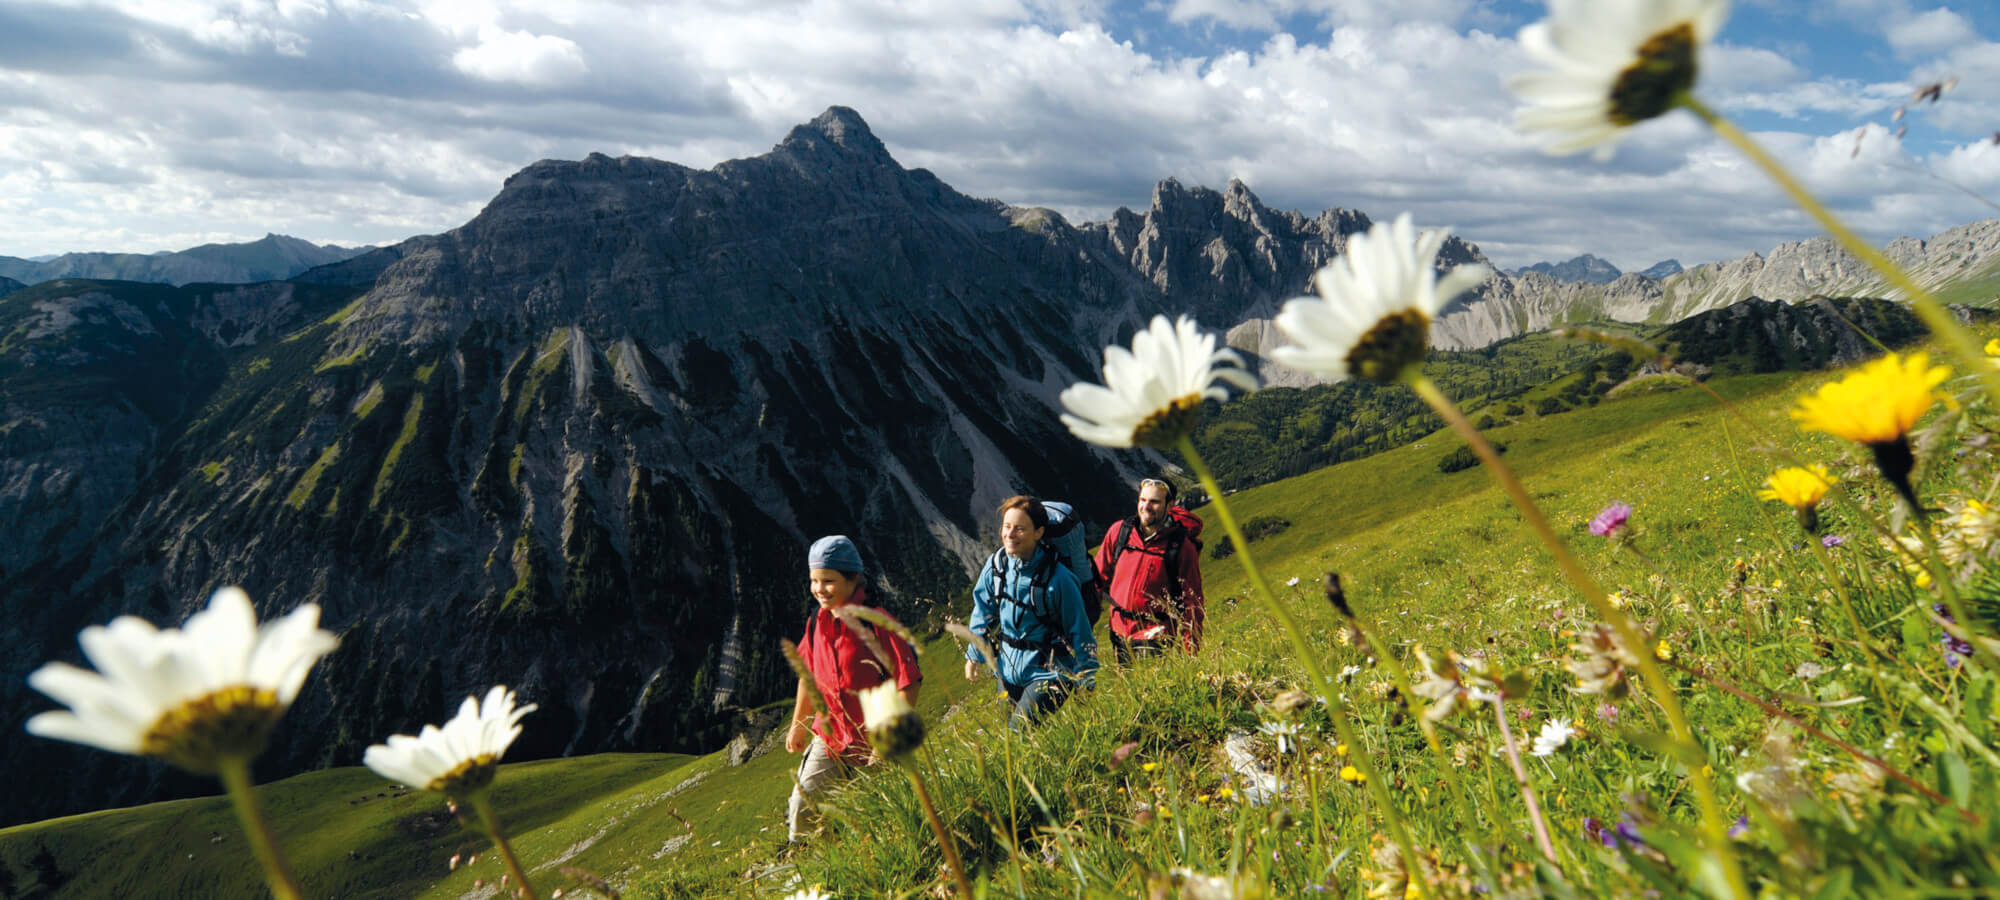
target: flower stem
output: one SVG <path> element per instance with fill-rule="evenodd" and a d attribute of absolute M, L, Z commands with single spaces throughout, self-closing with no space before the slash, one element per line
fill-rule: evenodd
<path fill-rule="evenodd" d="M 1506 720 L 1504 698 L 1495 698 L 1492 704 L 1512 771 L 1525 804 L 1533 827 L 1539 848 L 1551 865 L 1559 866 L 1558 859 L 1547 832 L 1547 828 L 1539 808 L 1533 787 L 1519 758 L 1518 748 Z"/>
<path fill-rule="evenodd" d="M 1176 446 L 1214 503 L 1217 515 L 1234 547 L 1257 598 L 1288 635 L 1299 663 L 1304 667 L 1325 698 L 1337 734 L 1351 749 L 1350 757 L 1381 812 L 1391 837 L 1413 868 L 1419 865 L 1416 847 L 1405 822 L 1388 791 L 1349 716 L 1336 684 L 1328 678 L 1319 661 L 1320 655 L 1308 642 L 1302 627 L 1288 609 L 1277 601 L 1256 566 L 1246 539 L 1228 506 L 1220 486 L 1196 449 L 1190 437 L 1182 435 Z M 1430 897 L 1429 887 L 1421 877 L 1411 880 L 1424 900 Z"/>
<path fill-rule="evenodd" d="M 1758 707 L 1767 714 L 1781 719 L 1805 731 L 1842 749 L 1852 756 L 1882 770 L 1888 775 L 1939 804 L 1954 809 L 1969 823 L 1980 824 L 1981 817 L 1969 810 L 1958 806 L 1946 797 L 1899 770 L 1885 761 L 1825 732 L 1785 711 L 1777 705 L 1751 694 L 1721 677 L 1708 672 L 1706 667 L 1697 667 L 1670 660 L 1669 665 L 1703 680 L 1737 697 Z"/>
<path fill-rule="evenodd" d="M 303 896 L 287 860 L 277 846 L 276 837 L 257 800 L 250 770 L 250 759 L 241 757 L 225 757 L 220 763 L 218 774 L 231 801 L 234 811 L 250 842 L 254 854 L 264 870 L 267 882 L 276 900 L 298 900 Z"/>
<path fill-rule="evenodd" d="M 1611 625 L 1628 651 L 1638 660 L 1640 672 L 1650 695 L 1666 714 L 1675 742 L 1692 755 L 1703 754 L 1673 687 L 1658 664 L 1652 646 L 1632 620 L 1611 605 L 1606 594 L 1557 535 L 1526 490 L 1490 444 L 1456 406 L 1421 370 L 1412 369 L 1402 379 L 1465 440 L 1502 488 L 1575 587 L 1582 593 L 1597 615 Z M 1728 824 L 1709 776 L 1690 764 L 1686 776 L 1696 792 L 1706 844 L 1716 860 L 1730 897 L 1748 898 L 1747 884 L 1727 839 Z"/>
<path fill-rule="evenodd" d="M 489 793 L 483 790 L 468 798 L 482 826 L 486 831 L 527 900 L 534 900 L 535 895 L 527 877 L 509 843 L 491 803 Z"/>
<path fill-rule="evenodd" d="M 1975 337 L 1955 320 L 1951 313 L 1927 290 L 1890 259 L 1844 225 L 1756 141 L 1725 118 L 1685 92 L 1678 98 L 1680 104 L 1694 113 L 1765 172 L 1802 209 L 1815 219 L 1844 249 L 1882 274 L 1891 284 L 1905 294 L 1917 314 L 1969 372 L 1983 373 L 1982 380 L 1996 405 L 2000 405 L 2000 374 L 1989 365 Z"/>
<path fill-rule="evenodd" d="M 936 811 L 923 777 L 915 766 L 901 766 L 909 779 L 917 795 L 931 829 L 938 840 L 947 864 L 956 882 L 960 897 L 969 900 L 975 897 L 953 839 L 944 826 Z"/>

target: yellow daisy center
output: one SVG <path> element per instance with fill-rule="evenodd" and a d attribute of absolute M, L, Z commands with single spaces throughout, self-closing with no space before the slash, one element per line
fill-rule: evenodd
<path fill-rule="evenodd" d="M 486 753 L 462 762 L 451 770 L 433 779 L 425 786 L 426 790 L 446 793 L 455 797 L 461 797 L 481 791 L 492 783 L 497 772 L 498 754 Z"/>
<path fill-rule="evenodd" d="M 868 735 L 871 744 L 878 754 L 885 759 L 896 760 L 906 756 L 918 748 L 925 738 L 925 726 L 920 716 L 913 712 L 907 712 L 892 717 L 869 728 Z"/>
<path fill-rule="evenodd" d="M 1356 344 L 1346 358 L 1349 372 L 1358 377 L 1382 383 L 1392 383 L 1409 367 L 1421 362 L 1426 352 L 1429 321 L 1427 316 L 1415 309 L 1407 309 L 1387 315 L 1377 322 Z"/>
<path fill-rule="evenodd" d="M 1192 432 L 1199 420 L 1202 397 L 1198 394 L 1190 394 L 1173 400 L 1167 406 L 1148 417 L 1134 429 L 1133 442 L 1137 445 L 1164 448 L 1172 447 L 1181 437 Z"/>
<path fill-rule="evenodd" d="M 285 710 L 272 690 L 237 684 L 188 701 L 169 710 L 151 725 L 140 743 L 140 752 L 198 774 L 215 774 L 222 758 L 251 759 L 263 751 L 271 731 Z"/>
<path fill-rule="evenodd" d="M 1614 83 L 1610 98 L 1609 119 L 1618 126 L 1629 126 L 1660 115 L 1672 108 L 1676 97 L 1690 89 L 1696 80 L 1696 40 L 1691 23 L 1682 23 L 1647 40 L 1638 50 L 1636 62 L 1622 72 Z"/>

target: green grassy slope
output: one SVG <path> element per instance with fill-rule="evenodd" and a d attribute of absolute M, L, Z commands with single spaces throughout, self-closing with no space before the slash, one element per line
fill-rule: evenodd
<path fill-rule="evenodd" d="M 992 688 L 958 676 L 958 652 L 948 639 L 927 646 L 924 700 L 941 809 L 972 845 L 981 874 L 1026 895 L 1065 889 L 1078 870 L 1129 895 L 1143 891 L 1173 860 L 1208 872 L 1291 855 L 1282 827 L 1215 800 L 1227 774 L 1215 745 L 1228 730 L 1255 728 L 1254 704 L 1298 678 L 1290 649 L 1249 596 L 1240 556 L 1203 560 L 1211 607 L 1211 649 L 1198 658 L 1105 675 L 1095 691 L 1020 743 L 1007 739 L 988 703 L 946 717 L 946 708 Z M 1725 615 L 1748 636 L 1756 624 L 1746 613 L 1671 612 L 1685 598 L 1697 608 L 1746 589 L 1787 578 L 1766 559 L 1792 543 L 1789 518 L 1750 497 L 1753 483 L 1777 464 L 1773 450 L 1854 464 L 1859 452 L 1826 438 L 1798 434 L 1784 414 L 1798 393 L 1826 376 L 1777 374 L 1716 379 L 1711 385 L 1742 412 L 1733 419 L 1699 388 L 1611 397 L 1595 407 L 1503 425 L 1490 431 L 1555 525 L 1606 586 L 1638 592 L 1674 646 L 1703 647 Z M 1439 471 L 1457 440 L 1439 432 L 1394 450 L 1230 496 L 1237 518 L 1280 517 L 1292 525 L 1251 545 L 1265 577 L 1308 626 L 1328 667 L 1363 662 L 1364 650 L 1337 645 L 1338 623 L 1315 589 L 1322 572 L 1342 572 L 1356 610 L 1395 646 L 1512 648 L 1544 667 L 1579 604 L 1484 470 Z M 631 897 L 772 896 L 793 876 L 857 897 L 925 891 L 939 876 L 934 848 L 894 774 L 865 778 L 841 797 L 835 836 L 777 867 L 792 757 L 778 750 L 733 769 L 710 757 L 602 756 L 509 765 L 500 774 L 498 806 L 540 887 L 571 886 L 562 864 L 608 876 Z M 503 871 L 491 852 L 470 869 L 447 874 L 446 859 L 485 844 L 442 816 L 439 798 L 395 792 L 367 771 L 343 768 L 268 785 L 265 798 L 313 896 L 454 897 Z M 256 882 L 233 820 L 219 798 L 115 810 L 0 831 L 0 857 L 19 891 L 33 886 L 34 856 L 46 847 L 78 896 L 256 896 Z M 1659 760 L 1623 755 L 1574 790 L 1551 789 L 1545 806 L 1571 830 L 1582 815 L 1615 817 L 1619 790 L 1669 790 Z M 1688 703 L 1717 747 L 1753 746 L 1764 719 L 1694 691 Z M 1650 564 L 1586 533 L 1585 520 L 1610 500 L 1632 502 Z M 1276 884 L 1323 880 L 1352 888 L 1367 835 L 1343 835 L 1337 817 L 1321 833 L 1351 848 L 1324 874 L 1266 866 L 1259 877 Z M 1787 641 L 1768 606 L 1752 652 L 1787 671 L 1812 645 Z M 1480 800 L 1480 829 L 1519 828 L 1500 773 L 1489 765 L 1481 777 L 1504 785 Z M 1587 717 L 1590 701 L 1565 699 L 1558 670 L 1537 676 L 1549 696 L 1545 710 Z M 1002 864 L 992 850 L 1007 821 L 1039 864 Z M 1330 816 L 1365 815 L 1360 791 L 1321 785 Z M 1110 751 L 1131 740 L 1157 768 L 1113 770 Z M 1409 740 L 1380 704 L 1365 713 L 1374 739 Z M 1419 743 L 1406 748 L 1410 790 L 1430 783 Z M 1605 863 L 1579 862 L 1571 873 L 1614 884 Z M 1211 550 L 1225 539 L 1215 509 L 1203 508 Z M 1425 826 L 1420 841 L 1455 846 L 1459 837 Z M 1829 531 L 1858 529 L 1843 512 L 1828 511 Z M 1440 797 L 1426 786 L 1412 806 L 1433 807 Z M 1038 784 L 1041 802 L 1014 793 Z M 1874 493 L 1856 469 L 1857 494 Z M 1817 613 L 1806 603 L 1781 615 Z"/>

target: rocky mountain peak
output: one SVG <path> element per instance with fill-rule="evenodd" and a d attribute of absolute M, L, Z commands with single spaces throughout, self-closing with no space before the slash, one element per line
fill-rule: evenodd
<path fill-rule="evenodd" d="M 777 147 L 775 152 L 797 154 L 816 159 L 840 158 L 861 163 L 895 163 L 885 145 L 877 138 L 858 112 L 848 107 L 835 105 L 829 108 L 808 122 L 795 127 Z"/>

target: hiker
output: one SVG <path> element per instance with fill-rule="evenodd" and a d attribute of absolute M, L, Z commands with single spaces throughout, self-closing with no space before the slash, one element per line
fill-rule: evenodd
<path fill-rule="evenodd" d="M 1201 520 L 1173 503 L 1177 492 L 1173 484 L 1163 479 L 1147 478 L 1140 482 L 1135 514 L 1109 528 L 1096 557 L 1097 576 L 1106 587 L 1110 613 L 1110 638 L 1118 664 L 1125 665 L 1136 655 L 1161 652 L 1174 646 L 1176 637 L 1187 653 L 1199 652 L 1205 616 L 1199 561 Z"/>
<path fill-rule="evenodd" d="M 809 589 L 819 604 L 810 616 L 798 650 L 816 685 L 800 677 L 785 750 L 805 753 L 796 774 L 788 812 L 789 841 L 799 841 L 811 815 L 807 797 L 850 775 L 852 767 L 873 762 L 857 692 L 893 679 L 908 703 L 915 704 L 922 676 L 912 647 L 888 629 L 850 617 L 836 616 L 835 611 L 851 605 L 865 606 L 867 597 L 861 555 L 853 542 L 844 535 L 822 537 L 810 547 L 808 558 Z M 814 716 L 810 691 L 817 690 L 828 712 Z M 887 657 L 887 671 L 862 635 L 866 633 Z"/>
<path fill-rule="evenodd" d="M 1097 666 L 1095 641 L 1075 575 L 1062 562 L 1058 549 L 1042 540 L 1050 522 L 1047 510 L 1036 497 L 1014 496 L 1000 504 L 1002 546 L 977 576 L 973 589 L 974 608 L 967 626 L 986 641 L 998 658 L 998 677 L 1014 707 L 1008 721 L 1012 729 L 1034 724 L 1063 704 L 1073 689 L 1087 685 Z M 967 647 L 964 674 L 969 681 L 978 678 L 982 660 L 977 647 Z"/>

